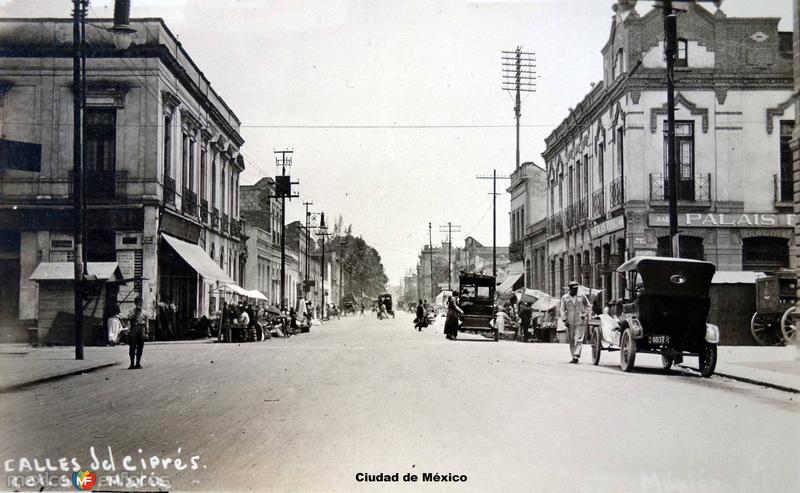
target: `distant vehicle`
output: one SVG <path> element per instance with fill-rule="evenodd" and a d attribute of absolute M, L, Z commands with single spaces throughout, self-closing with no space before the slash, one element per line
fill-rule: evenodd
<path fill-rule="evenodd" d="M 496 278 L 492 276 L 473 274 L 461 274 L 459 278 L 459 292 L 463 294 L 459 295 L 460 307 L 464 313 L 459 331 L 479 333 L 486 332 L 493 332 L 494 341 L 499 341 L 499 330 L 490 324 L 494 317 L 494 304 L 496 284 Z"/>
<path fill-rule="evenodd" d="M 793 270 L 784 270 L 756 280 L 756 311 L 751 320 L 751 332 L 755 340 L 761 345 L 780 345 L 786 343 L 792 344 L 796 335 L 794 316 L 795 304 L 797 300 L 797 272 Z"/>
<path fill-rule="evenodd" d="M 394 318 L 395 315 L 392 303 L 392 295 L 388 293 L 383 294 L 379 295 L 377 301 L 379 305 L 382 304 L 386 307 L 386 312 Z"/>
<path fill-rule="evenodd" d="M 346 293 L 342 298 L 342 302 L 344 315 L 351 314 L 355 315 L 356 311 L 356 302 L 355 295 L 351 293 Z"/>
<path fill-rule="evenodd" d="M 590 322 L 590 339 L 592 347 L 592 360 L 595 365 L 599 363 L 601 350 L 620 351 L 620 365 L 622 370 L 627 372 L 633 369 L 637 352 L 644 352 L 661 354 L 663 367 L 667 369 L 687 355 L 699 356 L 699 369 L 703 377 L 710 377 L 714 372 L 717 360 L 717 345 L 719 341 L 719 328 L 706 322 L 710 307 L 710 286 L 715 270 L 713 263 L 701 261 L 664 257 L 641 257 L 629 259 L 616 270 L 625 277 L 627 298 L 618 302 L 612 314 L 602 315 Z"/>

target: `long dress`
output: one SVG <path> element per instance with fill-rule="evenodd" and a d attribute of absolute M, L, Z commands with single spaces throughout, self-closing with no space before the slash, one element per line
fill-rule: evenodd
<path fill-rule="evenodd" d="M 459 325 L 458 312 L 453 301 L 448 304 L 448 309 L 445 323 L 444 332 L 446 336 L 455 337 L 457 336 L 458 329 Z"/>

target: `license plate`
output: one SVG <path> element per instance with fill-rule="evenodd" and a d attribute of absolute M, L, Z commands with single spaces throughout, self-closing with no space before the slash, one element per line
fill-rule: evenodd
<path fill-rule="evenodd" d="M 656 335 L 652 336 L 648 336 L 648 340 L 649 344 L 658 345 L 664 345 L 669 344 L 670 340 L 670 336 L 666 335 Z"/>

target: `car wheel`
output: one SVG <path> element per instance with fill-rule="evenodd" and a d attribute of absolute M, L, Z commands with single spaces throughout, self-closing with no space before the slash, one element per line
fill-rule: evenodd
<path fill-rule="evenodd" d="M 598 365 L 601 357 L 601 352 L 602 348 L 600 328 L 594 328 L 592 331 L 592 342 L 591 346 L 592 362 L 594 365 Z"/>
<path fill-rule="evenodd" d="M 673 366 L 674 362 L 673 356 L 669 356 L 662 354 L 661 358 L 662 360 L 662 368 L 666 370 L 668 370 Z"/>
<path fill-rule="evenodd" d="M 621 337 L 620 346 L 620 365 L 622 370 L 629 373 L 634 368 L 636 353 L 636 342 L 632 335 L 631 329 L 625 329 Z"/>
<path fill-rule="evenodd" d="M 711 376 L 714 373 L 717 361 L 717 344 L 704 343 L 699 356 L 699 369 L 702 377 L 707 378 Z"/>

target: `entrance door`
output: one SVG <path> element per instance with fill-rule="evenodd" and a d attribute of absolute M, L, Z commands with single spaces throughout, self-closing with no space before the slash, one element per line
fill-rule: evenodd
<path fill-rule="evenodd" d="M 20 236 L 18 231 L 0 230 L 0 281 L 0 313 L 0 326 L 17 325 L 19 317 L 20 263 Z"/>
<path fill-rule="evenodd" d="M 694 201 L 695 197 L 694 138 L 693 129 L 693 122 L 675 122 L 675 159 L 677 167 L 677 200 Z M 669 174 L 667 154 L 668 145 L 665 131 L 664 138 L 664 173 L 663 178 L 664 186 L 664 191 L 663 195 L 665 200 L 669 198 L 669 185 L 668 180 Z M 665 129 L 668 122 L 664 122 Z"/>

